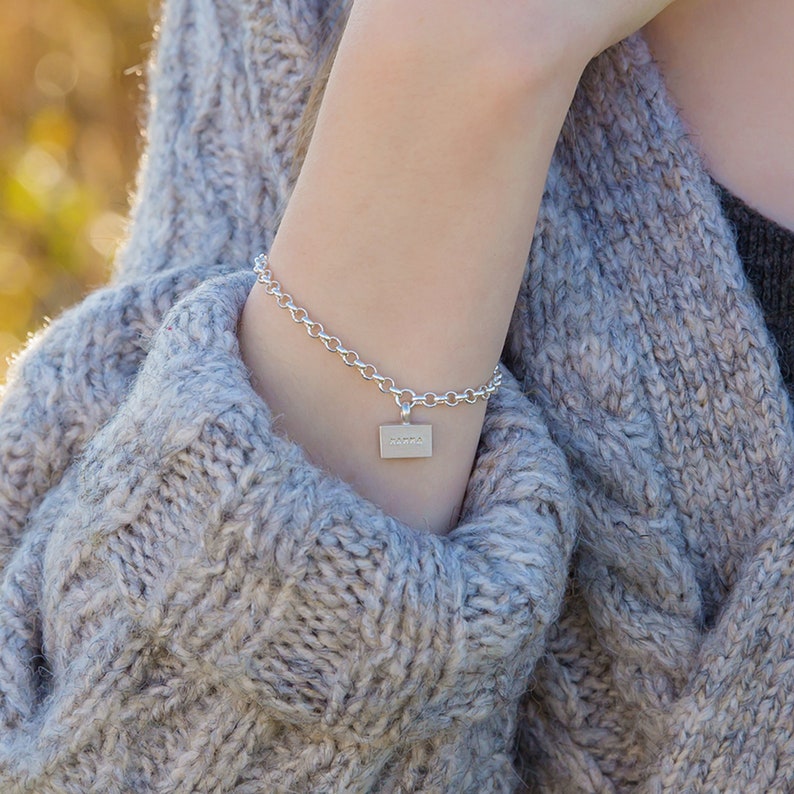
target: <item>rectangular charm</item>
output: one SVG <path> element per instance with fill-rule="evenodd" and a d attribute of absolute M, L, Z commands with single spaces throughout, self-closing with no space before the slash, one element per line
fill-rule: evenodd
<path fill-rule="evenodd" d="M 432 426 L 415 424 L 400 423 L 400 424 L 380 425 L 380 456 L 385 459 L 398 458 L 424 458 L 432 456 Z"/>

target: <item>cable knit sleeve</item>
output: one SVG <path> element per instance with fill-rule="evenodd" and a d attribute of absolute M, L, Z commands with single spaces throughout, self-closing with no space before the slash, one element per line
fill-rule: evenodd
<path fill-rule="evenodd" d="M 190 271 L 177 270 L 100 292 L 56 321 L 18 361 L 0 411 L 0 515 L 4 516 L 4 573 L 0 596 L 0 789 L 10 792 L 248 791 L 277 790 L 369 792 L 384 784 L 410 790 L 509 792 L 516 784 L 511 755 L 518 701 L 562 602 L 573 541 L 573 503 L 567 466 L 536 410 L 507 371 L 502 390 L 491 399 L 459 526 L 444 538 L 411 530 L 308 461 L 299 446 L 272 432 L 268 407 L 253 390 L 238 349 L 237 322 L 254 277 L 247 273 L 220 274 L 197 287 Z"/>
<path fill-rule="evenodd" d="M 92 524 L 90 544 L 111 569 L 120 600 L 140 627 L 187 665 L 192 675 L 254 700 L 288 723 L 345 732 L 369 741 L 425 738 L 458 722 L 474 723 L 519 694 L 541 648 L 544 629 L 558 612 L 573 538 L 566 464 L 512 379 L 491 403 L 462 524 L 445 539 L 409 530 L 357 495 L 347 485 L 309 465 L 299 447 L 271 433 L 267 408 L 253 391 L 237 350 L 236 323 L 252 279 L 239 275 L 207 283 L 167 315 L 127 401 L 87 449 L 80 469 L 79 522 Z"/>

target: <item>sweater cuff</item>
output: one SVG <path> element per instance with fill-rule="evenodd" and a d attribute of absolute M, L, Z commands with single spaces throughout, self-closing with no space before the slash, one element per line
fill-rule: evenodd
<path fill-rule="evenodd" d="M 446 539 L 415 531 L 390 517 L 337 478 L 309 463 L 299 446 L 272 432 L 268 407 L 253 390 L 238 349 L 237 324 L 254 277 L 236 273 L 207 282 L 174 307 L 155 336 L 144 366 L 122 407 L 87 447 L 81 475 L 98 521 L 95 544 L 113 573 L 114 586 L 136 622 L 157 642 L 208 682 L 259 702 L 292 724 L 352 732 L 361 741 L 417 740 L 459 721 L 470 723 L 487 717 L 505 700 L 519 695 L 542 648 L 545 627 L 558 615 L 574 535 L 569 477 L 563 456 L 550 440 L 539 415 L 507 372 L 501 391 L 491 398 L 460 525 Z"/>

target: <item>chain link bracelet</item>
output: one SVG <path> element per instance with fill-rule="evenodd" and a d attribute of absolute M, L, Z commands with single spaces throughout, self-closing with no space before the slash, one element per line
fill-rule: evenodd
<path fill-rule="evenodd" d="M 393 396 L 400 411 L 401 424 L 380 425 L 380 458 L 416 458 L 432 456 L 432 425 L 410 424 L 411 410 L 417 405 L 432 408 L 442 405 L 453 407 L 462 404 L 473 404 L 480 400 L 487 401 L 500 387 L 503 378 L 497 365 L 490 379 L 479 387 L 466 389 L 461 392 L 451 391 L 441 394 L 430 392 L 418 393 L 412 389 L 399 387 L 391 377 L 381 375 L 373 364 L 362 361 L 355 350 L 345 347 L 339 338 L 326 332 L 322 324 L 311 319 L 306 309 L 295 304 L 292 297 L 273 276 L 268 257 L 264 252 L 255 258 L 253 269 L 259 283 L 263 285 L 267 294 L 274 297 L 278 306 L 288 311 L 293 321 L 303 326 L 310 337 L 320 340 L 328 352 L 336 353 L 347 366 L 356 369 L 364 380 L 375 382 L 382 394 Z"/>

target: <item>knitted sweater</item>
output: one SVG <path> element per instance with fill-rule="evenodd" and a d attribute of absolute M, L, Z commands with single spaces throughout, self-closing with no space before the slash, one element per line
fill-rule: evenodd
<path fill-rule="evenodd" d="M 505 386 L 490 402 L 459 525 L 444 539 L 413 531 L 308 462 L 298 446 L 272 432 L 269 409 L 252 389 L 240 358 L 235 328 L 249 287 L 251 255 L 268 246 L 289 189 L 289 149 L 313 61 L 310 39 L 327 0 L 167 0 L 151 87 L 153 101 L 131 232 L 112 284 L 63 315 L 31 341 L 12 369 L 0 412 L 0 787 L 4 794 L 86 792 L 455 792 L 783 792 L 794 783 L 794 486 L 794 430 L 775 355 L 703 163 L 682 128 L 642 38 L 634 37 L 599 56 L 584 76 L 553 158 L 536 233 L 505 349 Z"/>

